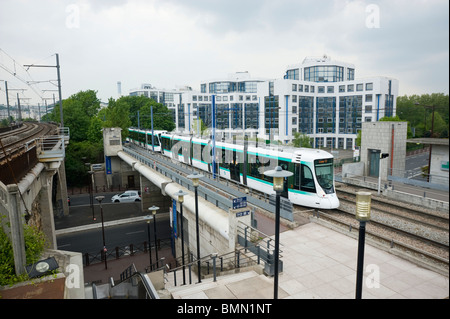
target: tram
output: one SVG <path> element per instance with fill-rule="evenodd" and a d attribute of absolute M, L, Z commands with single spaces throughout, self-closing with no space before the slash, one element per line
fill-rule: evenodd
<path fill-rule="evenodd" d="M 214 173 L 223 178 L 245 185 L 250 188 L 269 194 L 274 194 L 272 179 L 263 173 L 278 166 L 293 173 L 291 177 L 285 178 L 284 192 L 280 195 L 287 198 L 294 204 L 321 209 L 334 209 L 339 207 L 339 202 L 335 190 L 333 155 L 323 150 L 306 148 L 297 148 L 281 146 L 269 147 L 252 143 L 244 143 L 244 145 L 222 141 L 216 141 L 214 148 L 212 140 L 192 136 L 178 135 L 166 132 L 155 132 L 159 143 L 155 150 L 176 161 L 182 162 L 207 172 Z M 143 143 L 148 132 L 133 131 L 139 135 L 137 138 L 132 138 L 132 142 L 151 149 L 151 145 Z"/>

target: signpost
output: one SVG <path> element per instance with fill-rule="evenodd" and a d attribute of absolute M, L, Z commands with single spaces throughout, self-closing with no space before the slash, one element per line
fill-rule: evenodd
<path fill-rule="evenodd" d="M 238 198 L 234 198 L 233 201 L 233 209 L 236 209 L 243 208 L 247 207 L 247 197 L 240 197 Z"/>

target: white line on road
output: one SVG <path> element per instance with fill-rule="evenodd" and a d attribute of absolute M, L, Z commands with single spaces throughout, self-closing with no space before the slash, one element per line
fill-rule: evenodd
<path fill-rule="evenodd" d="M 139 231 L 125 233 L 126 235 L 130 235 L 139 233 L 143 233 L 145 231 L 143 230 Z"/>

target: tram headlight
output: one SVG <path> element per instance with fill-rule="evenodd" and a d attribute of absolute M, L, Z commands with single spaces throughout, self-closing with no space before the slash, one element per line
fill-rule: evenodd
<path fill-rule="evenodd" d="M 356 218 L 360 221 L 366 221 L 370 220 L 371 198 L 371 193 L 369 192 L 357 192 L 356 195 Z"/>

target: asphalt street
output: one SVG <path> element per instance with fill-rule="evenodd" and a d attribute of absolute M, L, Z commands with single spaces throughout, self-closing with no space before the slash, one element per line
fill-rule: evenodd
<path fill-rule="evenodd" d="M 105 196 L 101 209 L 98 203 L 94 200 L 94 211 L 90 205 L 89 194 L 83 194 L 71 196 L 71 205 L 69 208 L 69 215 L 55 219 L 55 230 L 62 230 L 80 226 L 86 226 L 86 230 L 61 234 L 57 235 L 57 243 L 58 249 L 85 253 L 98 252 L 103 248 L 102 227 L 94 228 L 90 226 L 101 224 L 101 212 L 103 209 L 103 220 L 105 225 L 112 221 L 119 220 L 123 220 L 138 217 L 143 217 L 147 215 L 141 212 L 140 202 L 126 203 L 111 203 L 110 199 L 115 193 L 109 194 L 95 194 Z M 148 227 L 145 221 L 134 222 L 111 226 L 105 226 L 105 240 L 107 249 L 110 250 L 116 247 L 125 247 L 131 244 L 136 245 L 142 245 L 144 241 L 148 241 Z M 169 217 L 167 213 L 162 212 L 156 215 L 156 235 L 157 239 L 166 239 L 170 238 L 170 232 Z M 154 228 L 153 220 L 150 224 L 150 238 L 153 243 L 154 240 Z"/>

